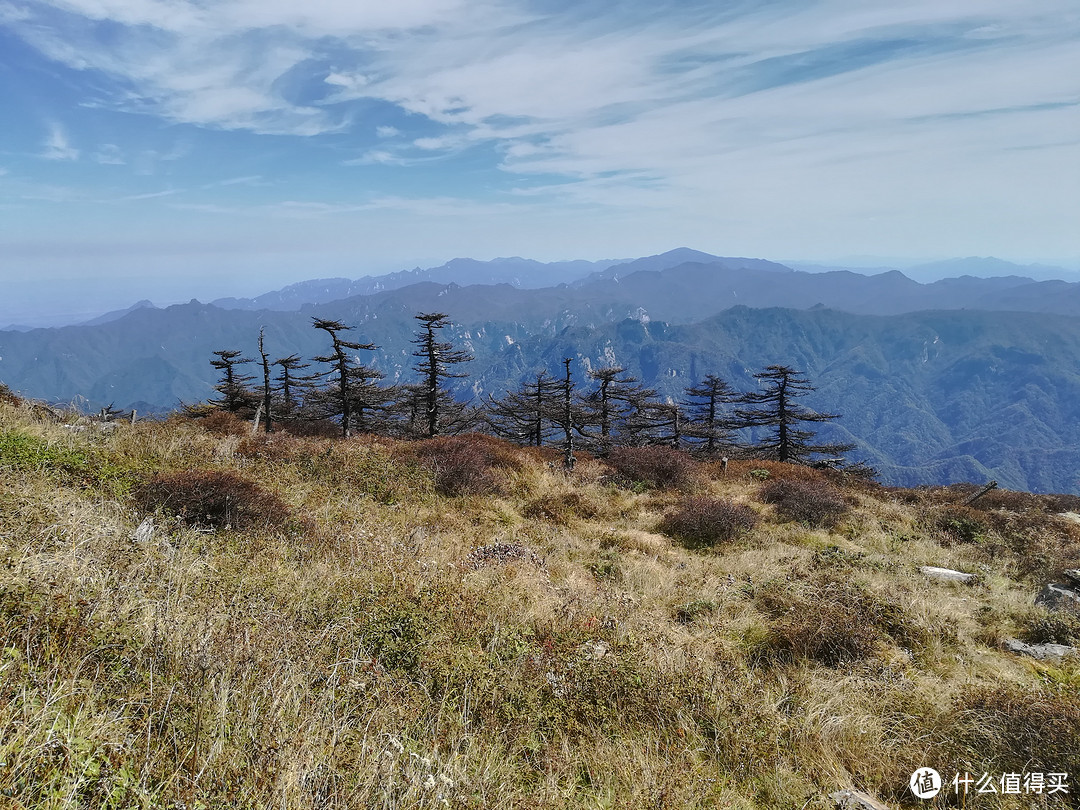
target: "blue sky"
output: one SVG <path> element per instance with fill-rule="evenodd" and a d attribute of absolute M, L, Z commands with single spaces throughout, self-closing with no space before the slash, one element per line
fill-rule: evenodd
<path fill-rule="evenodd" d="M 858 254 L 925 259 L 988 254 L 1012 260 L 1080 263 L 1080 9 L 1076 0 L 744 0 L 698 2 L 558 0 L 56 0 L 0 0 L 0 277 L 8 291 L 0 322 L 31 321 L 66 296 L 89 314 L 146 297 L 163 302 L 260 292 L 303 278 L 383 272 L 465 256 L 521 255 L 544 260 L 645 255 L 684 245 L 724 255 L 823 260 Z"/>

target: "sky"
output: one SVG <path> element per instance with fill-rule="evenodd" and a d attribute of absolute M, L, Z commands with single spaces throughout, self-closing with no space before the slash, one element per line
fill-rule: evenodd
<path fill-rule="evenodd" d="M 615 3 L 590 0 L 0 0 L 0 283 L 0 324 L 86 317 L 148 297 L 157 303 L 256 294 L 306 278 L 364 275 L 439 264 L 453 257 L 523 256 L 543 260 L 650 255 L 683 245 L 721 255 L 828 262 L 854 255 L 916 261 L 971 255 L 1080 267 L 1080 5 L 1074 0 L 631 0 Z"/>

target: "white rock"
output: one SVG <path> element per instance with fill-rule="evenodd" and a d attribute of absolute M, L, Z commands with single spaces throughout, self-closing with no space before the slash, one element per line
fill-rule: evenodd
<path fill-rule="evenodd" d="M 131 535 L 131 540 L 136 543 L 145 544 L 152 539 L 154 531 L 153 516 L 144 519 Z"/>
<path fill-rule="evenodd" d="M 970 584 L 977 578 L 975 574 L 966 573 L 950 569 L 931 566 L 921 566 L 920 571 L 925 575 L 932 578 L 940 580 L 960 582 Z"/>

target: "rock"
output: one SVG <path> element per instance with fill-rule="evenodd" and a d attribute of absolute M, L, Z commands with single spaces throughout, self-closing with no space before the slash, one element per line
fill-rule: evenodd
<path fill-rule="evenodd" d="M 921 566 L 920 571 L 925 575 L 932 578 L 945 581 L 952 581 L 970 584 L 974 582 L 976 578 L 975 574 L 966 573 L 950 569 L 931 566 Z"/>
<path fill-rule="evenodd" d="M 1063 572 L 1063 576 L 1069 581 L 1071 586 L 1080 587 L 1080 569 L 1068 569 Z"/>
<path fill-rule="evenodd" d="M 593 642 L 584 642 L 579 648 L 579 652 L 589 659 L 595 660 L 599 660 L 610 654 L 610 644 L 601 640 Z"/>
<path fill-rule="evenodd" d="M 868 795 L 860 791 L 852 789 L 845 789 L 831 794 L 829 798 L 835 803 L 836 810 L 890 810 L 887 806 Z"/>
<path fill-rule="evenodd" d="M 146 544 L 152 539 L 154 531 L 153 517 L 146 517 L 139 525 L 132 534 L 130 539 L 134 542 L 142 544 Z"/>
<path fill-rule="evenodd" d="M 1067 656 L 1077 655 L 1079 651 L 1075 648 L 1070 646 L 1050 643 L 1029 645 L 1017 639 L 1007 639 L 1004 643 L 1005 648 L 1015 653 L 1028 656 L 1040 660 L 1059 661 Z"/>
<path fill-rule="evenodd" d="M 544 561 L 530 549 L 520 544 L 504 543 L 496 543 L 489 546 L 476 548 L 467 556 L 466 565 L 474 570 L 478 570 L 486 566 L 496 564 L 505 564 L 513 561 L 528 562 L 540 569 L 544 566 Z"/>
<path fill-rule="evenodd" d="M 1050 583 L 1045 586 L 1035 600 L 1035 605 L 1040 605 L 1049 610 L 1068 610 L 1080 612 L 1080 592 L 1068 586 L 1054 583 Z"/>

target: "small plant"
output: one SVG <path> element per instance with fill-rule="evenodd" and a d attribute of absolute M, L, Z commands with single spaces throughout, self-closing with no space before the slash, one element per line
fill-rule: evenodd
<path fill-rule="evenodd" d="M 1030 619 L 1021 634 L 1021 639 L 1030 644 L 1042 644 L 1046 643 L 1068 645 L 1080 644 L 1080 614 L 1069 611 L 1061 611 L 1047 612 L 1039 609 Z"/>
<path fill-rule="evenodd" d="M 133 493 L 136 502 L 146 513 L 158 510 L 177 515 L 187 524 L 194 527 L 243 529 L 261 526 L 281 526 L 290 520 L 290 510 L 277 495 L 233 473 L 209 470 L 194 470 L 156 475 Z"/>
<path fill-rule="evenodd" d="M 767 484 L 761 489 L 760 497 L 763 502 L 775 505 L 778 513 L 787 519 L 802 522 L 816 528 L 833 528 L 842 516 L 849 511 L 849 506 L 839 492 L 822 482 L 787 480 L 777 480 Z"/>
<path fill-rule="evenodd" d="M 560 525 L 569 525 L 573 519 L 592 519 L 600 516 L 601 508 L 596 498 L 577 490 L 571 490 L 566 492 L 548 493 L 533 500 L 525 507 L 524 514 L 528 518 L 548 521 Z"/>
<path fill-rule="evenodd" d="M 427 467 L 433 474 L 435 487 L 440 494 L 452 496 L 491 494 L 501 494 L 505 489 L 505 475 L 499 475 L 501 471 L 519 469 L 520 463 L 509 443 L 477 434 L 463 436 L 441 437 L 417 442 L 413 449 L 421 464 Z"/>
<path fill-rule="evenodd" d="M 684 499 L 676 511 L 666 516 L 660 525 L 661 531 L 678 539 L 690 547 L 706 547 L 733 540 L 754 528 L 758 519 L 753 509 L 748 506 L 705 496 L 695 496 Z"/>
<path fill-rule="evenodd" d="M 698 480 L 698 464 L 688 455 L 672 448 L 660 446 L 626 447 L 613 449 L 607 458 L 607 463 L 615 472 L 617 481 L 620 485 L 632 488 L 637 484 L 644 484 L 649 487 L 660 489 L 690 489 Z"/>
<path fill-rule="evenodd" d="M 676 607 L 674 613 L 674 617 L 677 622 L 684 625 L 689 625 L 702 618 L 710 614 L 718 608 L 717 604 L 710 600 L 696 600 Z"/>
<path fill-rule="evenodd" d="M 750 470 L 749 475 L 756 480 L 761 481 L 767 480 L 770 476 L 769 470 L 760 468 Z"/>
<path fill-rule="evenodd" d="M 969 507 L 956 505 L 944 507 L 928 515 L 928 527 L 939 536 L 944 545 L 963 544 L 973 544 L 982 541 L 990 531 L 984 515 Z"/>

